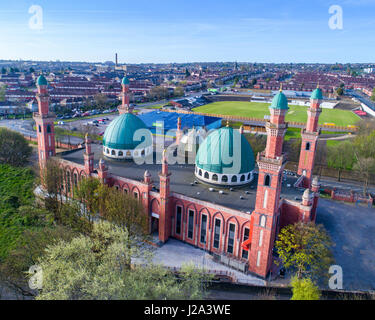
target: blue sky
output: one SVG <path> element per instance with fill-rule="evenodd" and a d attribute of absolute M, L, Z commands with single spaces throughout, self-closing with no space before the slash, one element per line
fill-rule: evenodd
<path fill-rule="evenodd" d="M 260 0 L 234 0 L 230 1 L 214 0 L 158 0 L 116 0 L 99 1 L 95 0 L 48 0 L 18 1 L 0 0 L 0 59 L 18 59 L 80 61 L 87 61 L 91 62 L 113 60 L 116 51 L 119 55 L 119 61 L 123 63 L 224 61 L 275 62 L 374 62 L 375 42 L 375 0 L 335 0 L 331 1 L 319 0 Z M 328 12 L 330 5 L 340 5 L 343 10 L 343 30 L 330 30 L 328 22 L 332 15 Z M 29 20 L 32 15 L 28 13 L 30 5 L 40 5 L 43 10 L 43 30 L 34 30 L 29 28 Z"/>

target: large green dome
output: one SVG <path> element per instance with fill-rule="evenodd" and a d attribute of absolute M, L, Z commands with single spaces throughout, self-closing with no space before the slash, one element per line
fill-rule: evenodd
<path fill-rule="evenodd" d="M 255 164 L 254 153 L 248 141 L 238 130 L 234 130 L 230 127 L 223 127 L 222 129 L 216 130 L 207 137 L 200 146 L 196 158 L 196 166 L 200 169 L 213 173 L 222 174 L 239 174 L 248 173 L 254 170 Z M 233 162 L 222 160 L 226 157 L 236 157 Z M 240 152 L 237 151 L 240 146 Z"/>
<path fill-rule="evenodd" d="M 111 149 L 126 150 L 132 150 L 136 148 L 142 141 L 133 141 L 134 134 L 137 130 L 142 129 L 147 129 L 147 128 L 143 121 L 139 118 L 131 113 L 127 113 L 121 115 L 113 120 L 107 128 L 104 134 L 103 139 L 103 146 Z"/>
<path fill-rule="evenodd" d="M 272 103 L 270 107 L 274 109 L 288 110 L 289 109 L 288 105 L 288 101 L 285 95 L 281 90 L 277 95 L 273 98 Z"/>

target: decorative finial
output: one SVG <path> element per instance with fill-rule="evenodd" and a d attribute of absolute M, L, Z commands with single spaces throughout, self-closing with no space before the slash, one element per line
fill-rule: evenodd
<path fill-rule="evenodd" d="M 318 80 L 317 89 L 319 89 L 319 82 Z"/>
<path fill-rule="evenodd" d="M 226 125 L 226 127 L 229 127 L 229 120 L 227 120 Z"/>
<path fill-rule="evenodd" d="M 282 92 L 282 83 L 280 83 L 280 92 Z"/>

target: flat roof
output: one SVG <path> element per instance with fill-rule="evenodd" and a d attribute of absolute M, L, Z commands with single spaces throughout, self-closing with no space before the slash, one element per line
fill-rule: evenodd
<path fill-rule="evenodd" d="M 230 188 L 206 184 L 197 179 L 194 174 L 195 166 L 192 164 L 174 165 L 169 165 L 169 172 L 171 173 L 170 182 L 170 191 L 203 201 L 205 201 L 232 209 L 241 211 L 245 213 L 252 212 L 255 208 L 257 180 L 258 176 L 256 173 L 253 181 L 251 183 L 241 187 L 234 187 L 232 192 Z M 143 181 L 144 173 L 146 169 L 150 172 L 155 188 L 159 190 L 159 177 L 158 175 L 161 170 L 161 164 L 148 164 L 138 165 L 132 161 L 122 161 L 106 158 L 102 153 L 102 145 L 92 144 L 92 150 L 94 153 L 94 167 L 97 167 L 100 157 L 104 159 L 108 167 L 111 174 L 128 179 L 139 181 Z M 285 176 L 282 186 L 281 197 L 292 200 L 302 200 L 302 195 L 304 190 L 292 187 L 298 178 L 291 176 Z M 83 154 L 85 149 L 81 149 L 58 156 L 65 160 L 83 165 L 84 161 Z M 154 153 L 154 159 L 161 155 Z M 208 189 L 214 188 L 213 192 Z M 198 184 L 193 184 L 197 180 Z M 291 188 L 286 186 L 291 184 Z M 218 193 L 223 190 L 223 194 Z"/>

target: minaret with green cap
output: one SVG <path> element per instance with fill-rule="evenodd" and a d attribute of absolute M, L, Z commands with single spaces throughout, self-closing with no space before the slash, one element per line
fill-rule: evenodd
<path fill-rule="evenodd" d="M 36 98 L 38 102 L 38 112 L 34 113 L 33 117 L 35 121 L 36 125 L 38 145 L 38 149 L 39 163 L 41 168 L 44 167 L 50 157 L 55 156 L 55 140 L 54 125 L 55 115 L 49 111 L 49 103 L 48 84 L 46 78 L 42 75 L 37 78 L 36 84 L 38 91 L 36 95 Z"/>
<path fill-rule="evenodd" d="M 276 233 L 280 219 L 280 199 L 283 171 L 286 164 L 286 157 L 282 151 L 284 138 L 287 128 L 285 121 L 285 116 L 289 108 L 287 98 L 280 87 L 280 92 L 275 96 L 269 109 L 271 114 L 270 120 L 266 123 L 267 137 L 267 141 L 266 150 L 258 154 L 257 161 L 259 170 L 255 209 L 251 216 L 251 227 L 252 231 L 250 252 L 249 253 L 249 269 L 251 272 L 266 278 L 272 266 L 273 260 L 272 250 L 274 244 Z"/>
<path fill-rule="evenodd" d="M 122 90 L 121 96 L 122 100 L 122 105 L 118 107 L 119 113 L 119 114 L 132 113 L 133 110 L 132 109 L 130 106 L 130 82 L 126 75 L 124 77 L 121 82 Z"/>
<path fill-rule="evenodd" d="M 299 161 L 298 174 L 304 176 L 303 185 L 306 188 L 311 188 L 311 183 L 312 177 L 318 138 L 319 138 L 320 130 L 318 126 L 319 118 L 322 111 L 320 106 L 323 99 L 323 94 L 318 84 L 317 88 L 312 92 L 310 100 L 310 107 L 307 112 L 308 116 L 306 127 L 303 129 L 301 134 L 302 138 L 300 157 Z"/>

